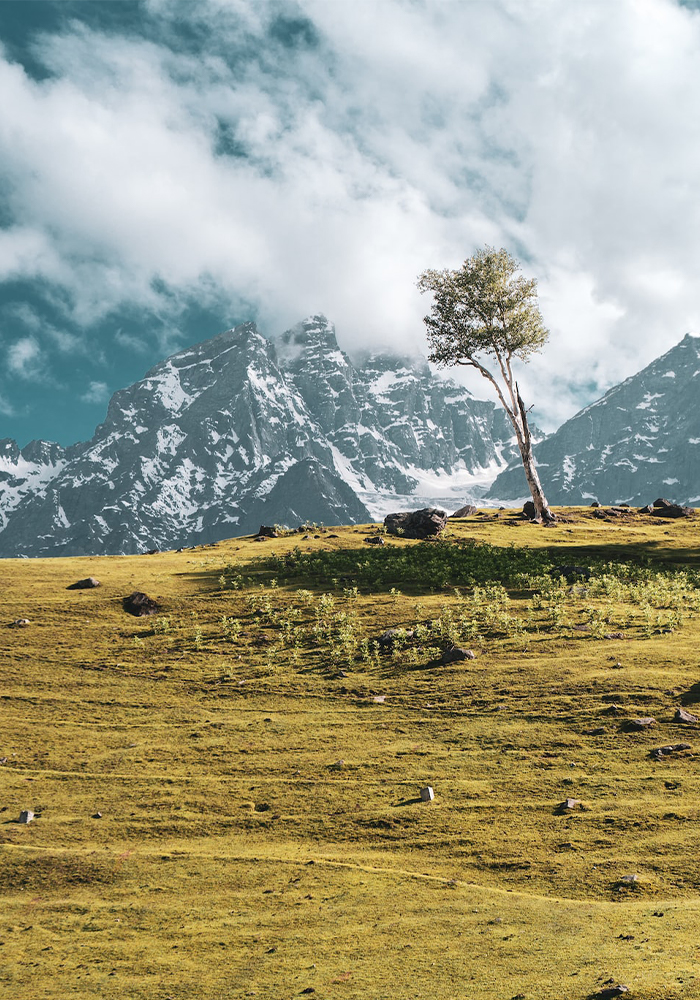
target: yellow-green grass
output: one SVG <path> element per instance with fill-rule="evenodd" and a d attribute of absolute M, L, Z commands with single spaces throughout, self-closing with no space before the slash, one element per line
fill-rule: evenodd
<path fill-rule="evenodd" d="M 387 538 L 383 548 L 364 541 L 377 529 L 338 528 L 256 542 L 249 538 L 153 555 L 0 562 L 2 654 L 0 764 L 0 994 L 28 997 L 186 998 L 293 997 L 310 988 L 324 998 L 584 998 L 611 980 L 628 984 L 630 998 L 700 998 L 700 732 L 672 721 L 679 704 L 700 712 L 700 520 L 671 521 L 634 515 L 599 522 L 589 510 L 573 509 L 553 528 L 537 527 L 504 514 L 453 522 L 442 544 Z M 122 598 L 137 588 L 160 601 L 155 618 L 132 618 L 123 611 Z M 477 657 L 442 667 L 435 657 L 461 635 Z M 549 570 L 565 563 L 592 567 L 592 579 L 567 582 Z M 387 627 L 417 628 L 384 652 L 374 642 Z M 654 747 L 682 741 L 693 748 L 658 762 L 649 755 Z M 623 722 L 643 715 L 657 718 L 650 730 L 626 733 Z M 97 590 L 67 591 L 67 585 L 90 574 L 102 582 Z M 29 826 L 15 822 L 23 808 L 38 814 Z M 446 567 L 444 581 L 428 575 L 435 560 Z M 429 784 L 435 801 L 420 803 L 418 791 Z M 465 582 L 464 560 L 474 560 L 474 580 Z M 581 801 L 572 811 L 557 809 L 567 797 Z"/>

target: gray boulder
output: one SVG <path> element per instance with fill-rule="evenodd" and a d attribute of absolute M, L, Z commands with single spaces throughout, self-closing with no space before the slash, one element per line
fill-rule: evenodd
<path fill-rule="evenodd" d="M 384 520 L 384 524 L 388 533 L 414 539 L 423 539 L 437 535 L 445 528 L 447 521 L 447 515 L 445 511 L 435 508 L 425 508 L 412 512 L 400 512 L 387 515 Z"/>

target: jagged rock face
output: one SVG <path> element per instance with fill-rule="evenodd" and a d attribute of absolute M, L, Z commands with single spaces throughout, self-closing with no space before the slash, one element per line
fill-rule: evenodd
<path fill-rule="evenodd" d="M 212 540 L 253 531 L 268 515 L 271 493 L 280 478 L 301 462 L 296 501 L 286 505 L 289 512 L 329 523 L 367 521 L 370 515 L 358 499 L 330 471 L 318 493 L 305 493 L 314 483 L 314 468 L 333 470 L 333 457 L 324 436 L 295 389 L 277 368 L 274 346 L 257 332 L 253 324 L 246 324 L 173 356 L 150 370 L 142 381 L 113 395 L 105 422 L 97 428 L 95 435 L 41 492 L 19 503 L 8 529 L 0 535 L 0 554 L 85 554 L 95 552 L 125 553 Z M 286 506 L 279 501 L 271 505 L 281 512 Z"/>
<path fill-rule="evenodd" d="M 283 334 L 277 343 L 280 363 L 294 383 L 325 434 L 333 450 L 337 472 L 359 491 L 388 491 L 407 494 L 414 490 L 422 472 L 451 474 L 457 467 L 473 471 L 511 459 L 513 432 L 504 413 L 486 401 L 475 400 L 467 390 L 450 381 L 434 378 L 425 359 L 383 354 L 368 355 L 354 363 L 338 346 L 333 326 L 322 316 L 314 316 Z"/>
<path fill-rule="evenodd" d="M 549 502 L 555 504 L 584 504 L 596 500 L 606 503 L 627 502 L 636 505 L 649 503 L 660 494 L 671 496 L 680 504 L 700 504 L 700 338 L 688 335 L 678 345 L 637 374 L 612 389 L 599 400 L 578 413 L 553 434 L 533 448 L 538 469 Z M 492 496 L 508 500 L 528 495 L 523 469 L 515 463 L 497 477 L 490 490 Z"/>
<path fill-rule="evenodd" d="M 14 442 L 0 442 L 0 460 L 16 479 L 22 469 L 26 486 L 6 488 L 5 529 L 0 532 L 0 556 L 135 552 L 205 542 L 256 531 L 260 524 L 355 523 L 372 520 L 365 498 L 412 492 L 422 476 L 483 468 L 512 453 L 511 433 L 505 417 L 491 403 L 474 400 L 466 390 L 433 377 L 425 363 L 378 355 L 354 364 L 338 347 L 333 328 L 325 318 L 316 315 L 273 342 L 263 338 L 250 322 L 178 353 L 152 368 L 141 381 L 114 394 L 92 441 L 63 450 L 37 441 L 20 454 Z"/>
<path fill-rule="evenodd" d="M 55 477 L 65 464 L 65 451 L 58 444 L 39 441 L 32 441 L 20 451 L 15 441 L 8 439 L 0 439 L 0 532 L 5 528 L 12 513 L 20 504 L 25 497 L 35 495 L 43 485 Z"/>

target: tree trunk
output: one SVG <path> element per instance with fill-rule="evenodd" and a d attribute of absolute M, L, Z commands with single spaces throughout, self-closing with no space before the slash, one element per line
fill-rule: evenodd
<path fill-rule="evenodd" d="M 537 520 L 547 524 L 555 521 L 556 517 L 550 509 L 539 479 L 535 464 L 529 427 L 527 419 L 527 413 L 516 382 L 515 388 L 522 433 L 517 435 L 523 466 L 537 515 Z"/>

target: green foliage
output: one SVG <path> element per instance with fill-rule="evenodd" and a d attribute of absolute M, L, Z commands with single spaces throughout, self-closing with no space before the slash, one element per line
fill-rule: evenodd
<path fill-rule="evenodd" d="M 524 360 L 543 347 L 548 338 L 537 303 L 537 282 L 518 274 L 521 265 L 504 249 L 496 250 L 489 246 L 477 251 L 457 270 L 427 270 L 418 278 L 418 287 L 423 292 L 431 292 L 433 296 L 431 312 L 424 318 L 431 347 L 430 360 L 438 364 L 473 363 L 478 356 L 506 359 L 517 357 Z"/>

